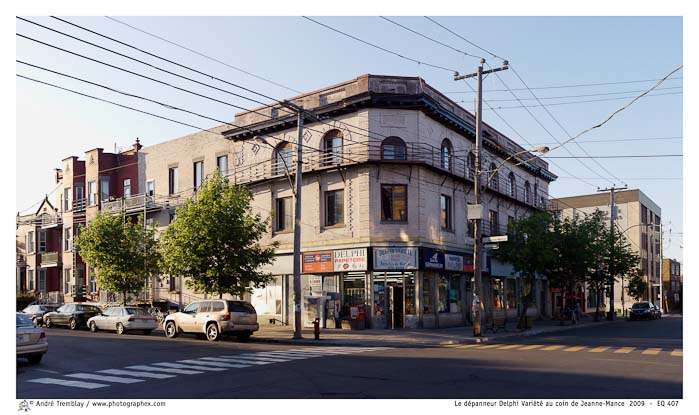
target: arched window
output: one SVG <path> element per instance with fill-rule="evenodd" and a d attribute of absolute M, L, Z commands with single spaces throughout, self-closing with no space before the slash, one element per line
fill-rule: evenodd
<path fill-rule="evenodd" d="M 491 189 L 498 190 L 498 186 L 499 180 L 498 172 L 496 171 L 497 167 L 495 163 L 491 163 L 489 169 L 489 173 L 487 173 L 490 178 L 488 185 Z"/>
<path fill-rule="evenodd" d="M 327 165 L 340 164 L 342 160 L 343 144 L 343 138 L 342 133 L 338 130 L 331 130 L 324 135 L 322 142 L 321 165 Z"/>
<path fill-rule="evenodd" d="M 467 177 L 471 179 L 474 179 L 475 175 L 475 155 L 473 152 L 469 152 L 467 159 L 468 167 L 467 173 Z"/>
<path fill-rule="evenodd" d="M 511 173 L 508 176 L 507 185 L 507 189 L 508 195 L 512 197 L 516 197 L 516 186 L 515 177 L 513 172 L 509 172 Z"/>
<path fill-rule="evenodd" d="M 281 142 L 276 148 L 273 155 L 272 174 L 284 174 L 287 168 L 291 173 L 294 169 L 293 160 L 293 147 L 291 143 L 287 142 Z"/>
<path fill-rule="evenodd" d="M 531 187 L 529 181 L 526 181 L 524 187 L 524 199 L 525 203 L 531 203 Z"/>
<path fill-rule="evenodd" d="M 447 170 L 451 170 L 452 164 L 452 159 L 453 151 L 451 143 L 448 139 L 444 139 L 441 145 L 441 151 L 440 164 L 442 168 Z"/>
<path fill-rule="evenodd" d="M 406 151 L 406 145 L 404 141 L 398 137 L 393 136 L 385 138 L 382 142 L 381 147 L 381 160 L 406 160 L 407 156 Z"/>

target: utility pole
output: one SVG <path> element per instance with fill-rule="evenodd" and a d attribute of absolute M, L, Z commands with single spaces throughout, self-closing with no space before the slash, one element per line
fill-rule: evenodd
<path fill-rule="evenodd" d="M 481 246 L 482 230 L 481 223 L 483 211 L 480 201 L 480 148 L 482 128 L 481 124 L 482 120 L 482 80 L 483 75 L 508 69 L 508 62 L 504 61 L 502 67 L 492 69 L 487 71 L 483 71 L 483 65 L 486 60 L 482 58 L 479 65 L 476 73 L 460 76 L 457 71 L 454 75 L 454 80 L 457 81 L 468 78 L 477 77 L 476 125 L 475 127 L 476 133 L 474 152 L 474 160 L 475 164 L 474 169 L 474 205 L 470 205 L 469 213 L 476 209 L 478 213 L 473 218 L 469 217 L 468 220 L 472 219 L 474 224 L 474 240 L 473 253 L 474 275 L 474 285 L 473 289 L 474 295 L 475 314 L 473 324 L 473 333 L 474 337 L 481 337 L 481 331 L 482 285 L 482 269 Z"/>
<path fill-rule="evenodd" d="M 604 189 L 598 189 L 598 192 L 610 192 L 610 224 L 611 246 L 610 254 L 613 255 L 615 248 L 615 222 L 616 218 L 615 203 L 615 191 L 628 189 L 626 185 L 622 188 L 617 188 L 614 186 Z M 608 312 L 607 319 L 612 321 L 615 320 L 615 312 L 614 287 L 615 283 L 613 275 L 611 275 L 610 288 L 610 308 Z M 622 284 L 622 303 L 623 301 L 623 282 Z M 615 272 L 611 268 L 610 272 Z M 611 260 L 613 263 L 613 258 Z"/>
<path fill-rule="evenodd" d="M 301 251 L 301 212 L 302 206 L 301 202 L 302 190 L 302 146 L 303 132 L 304 112 L 302 107 L 297 108 L 297 133 L 298 131 L 296 147 L 297 151 L 296 173 L 295 211 L 294 234 L 293 282 L 294 296 L 294 328 L 293 339 L 302 339 L 301 328 Z"/>

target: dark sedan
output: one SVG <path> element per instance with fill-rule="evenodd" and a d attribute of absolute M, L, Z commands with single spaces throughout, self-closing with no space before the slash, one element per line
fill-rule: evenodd
<path fill-rule="evenodd" d="M 35 305 L 30 305 L 23 309 L 22 313 L 26 314 L 33 322 L 35 326 L 40 327 L 43 323 L 43 318 L 46 313 L 54 311 L 59 307 L 59 305 L 43 304 L 33 304 Z"/>
<path fill-rule="evenodd" d="M 44 315 L 44 321 L 47 328 L 56 325 L 61 325 L 68 326 L 72 331 L 87 324 L 87 320 L 96 315 L 98 315 L 102 312 L 100 308 L 90 305 L 75 303 L 66 304 L 58 308 L 56 311 L 50 312 Z"/>
<path fill-rule="evenodd" d="M 660 318 L 659 314 L 659 310 L 655 306 L 655 305 L 649 302 L 636 302 L 631 308 L 629 314 L 629 319 L 632 320 L 648 319 L 648 320 Z"/>

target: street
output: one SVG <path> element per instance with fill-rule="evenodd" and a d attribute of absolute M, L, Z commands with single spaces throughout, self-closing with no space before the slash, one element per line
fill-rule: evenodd
<path fill-rule="evenodd" d="M 682 317 L 666 317 L 655 321 L 623 321 L 603 326 L 579 328 L 563 332 L 526 337 L 518 336 L 483 344 L 463 344 L 446 347 L 414 348 L 311 346 L 263 343 L 244 342 L 228 339 L 213 343 L 189 335 L 167 340 L 160 331 L 148 336 L 138 334 L 92 333 L 84 329 L 75 332 L 59 328 L 46 329 L 51 348 L 40 364 L 30 365 L 20 358 L 17 362 L 17 398 L 22 399 L 192 398 L 196 399 L 237 398 L 269 399 L 274 398 L 461 398 L 485 399 L 506 398 L 682 398 Z"/>

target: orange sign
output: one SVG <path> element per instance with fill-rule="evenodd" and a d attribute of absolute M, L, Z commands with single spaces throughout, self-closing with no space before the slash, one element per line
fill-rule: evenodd
<path fill-rule="evenodd" d="M 320 252 L 310 252 L 302 254 L 302 273 L 333 273 L 333 251 L 322 251 Z"/>

